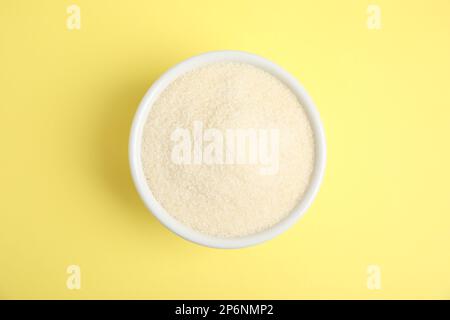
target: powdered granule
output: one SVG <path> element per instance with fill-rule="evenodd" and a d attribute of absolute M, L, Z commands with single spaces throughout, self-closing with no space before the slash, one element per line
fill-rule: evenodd
<path fill-rule="evenodd" d="M 144 129 L 141 155 L 145 176 L 154 196 L 167 212 L 182 223 L 202 233 L 219 237 L 238 237 L 253 234 L 271 227 L 287 216 L 300 201 L 309 183 L 314 161 L 314 137 L 306 114 L 295 95 L 279 80 L 253 65 L 231 62 L 211 64 L 188 72 L 173 81 L 162 93 L 151 109 Z M 244 162 L 234 161 L 227 162 L 226 154 L 230 146 L 226 137 L 230 130 L 254 129 L 256 133 L 278 132 L 278 146 L 272 150 L 276 158 L 276 170 L 262 175 L 263 164 L 253 161 Z M 174 133 L 181 128 L 194 131 L 185 151 L 193 151 L 178 162 L 173 159 L 175 144 Z M 212 162 L 206 159 L 208 141 L 206 132 L 207 128 L 214 128 L 217 140 L 223 142 L 223 150 L 215 149 L 216 153 Z M 195 133 L 195 124 L 201 124 L 204 131 Z M 245 147 L 246 155 L 250 154 L 250 144 Z M 259 156 L 263 147 L 260 142 Z"/>

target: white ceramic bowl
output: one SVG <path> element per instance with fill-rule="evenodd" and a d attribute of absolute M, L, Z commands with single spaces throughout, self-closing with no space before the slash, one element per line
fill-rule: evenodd
<path fill-rule="evenodd" d="M 146 93 L 140 104 L 133 121 L 129 144 L 129 158 L 132 176 L 137 189 L 146 206 L 163 225 L 180 236 L 195 243 L 216 248 L 239 248 L 254 245 L 270 239 L 284 232 L 300 218 L 311 204 L 317 193 L 324 173 L 326 154 L 326 148 L 323 128 L 317 111 L 313 102 L 305 90 L 294 77 L 277 65 L 263 58 L 253 54 L 237 51 L 216 51 L 202 54 L 188 59 L 172 67 L 157 80 Z M 267 230 L 252 235 L 236 238 L 219 238 L 203 234 L 192 229 L 183 224 L 168 214 L 155 198 L 146 182 L 141 161 L 141 148 L 143 129 L 148 115 L 154 103 L 158 98 L 160 94 L 169 84 L 183 73 L 207 64 L 226 61 L 242 62 L 253 65 L 268 72 L 285 83 L 298 98 L 309 118 L 314 133 L 315 143 L 315 163 L 314 168 L 309 186 L 301 201 L 289 215 L 279 223 Z"/>

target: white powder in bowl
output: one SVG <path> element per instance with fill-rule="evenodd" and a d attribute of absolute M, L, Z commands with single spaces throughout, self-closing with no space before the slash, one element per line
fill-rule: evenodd
<path fill-rule="evenodd" d="M 314 162 L 314 138 L 307 115 L 295 95 L 279 80 L 270 74 L 252 65 L 232 62 L 212 64 L 192 70 L 175 79 L 161 94 L 152 107 L 144 127 L 141 158 L 147 182 L 155 198 L 169 214 L 182 223 L 202 233 L 222 238 L 239 237 L 253 234 L 272 227 L 288 215 L 301 200 L 309 184 Z"/>

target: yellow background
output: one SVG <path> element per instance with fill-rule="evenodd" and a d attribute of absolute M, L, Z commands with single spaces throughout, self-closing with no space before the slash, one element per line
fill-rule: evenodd
<path fill-rule="evenodd" d="M 366 25 L 368 1 L 246 1 L 242 0 L 162 1 L 34 1 L 0 0 L 0 298 L 294 298 L 450 298 L 450 4 L 449 0 L 377 1 L 382 13 L 382 30 L 369 30 Z M 225 49 L 243 50 L 258 54 L 278 63 L 299 79 L 315 100 L 325 127 L 328 146 L 328 161 L 324 183 L 312 207 L 299 223 L 276 239 L 255 247 L 237 250 L 210 249 L 187 242 L 164 228 L 144 207 L 133 186 L 128 169 L 127 147 L 130 125 L 139 101 L 154 80 L 172 65 L 197 53 Z M 66 29 L 66 7 L 76 3 L 81 9 L 81 30 Z M 81 290 L 66 289 L 67 267 L 73 264 L 81 266 Z M 381 269 L 381 290 L 367 289 L 367 266 L 378 265 Z"/>

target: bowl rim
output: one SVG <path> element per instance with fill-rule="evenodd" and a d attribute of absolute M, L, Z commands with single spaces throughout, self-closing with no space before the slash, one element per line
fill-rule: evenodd
<path fill-rule="evenodd" d="M 260 56 L 247 52 L 231 50 L 222 50 L 203 53 L 184 60 L 169 69 L 158 78 L 148 90 L 142 99 L 135 114 L 131 128 L 129 140 L 129 162 L 132 179 L 137 190 L 146 207 L 163 225 L 176 234 L 187 240 L 207 247 L 227 249 L 247 247 L 261 243 L 271 239 L 284 232 L 292 226 L 303 216 L 312 203 L 317 194 L 323 179 L 326 161 L 326 146 L 324 130 L 319 114 L 311 98 L 298 80 L 278 65 Z M 235 238 L 223 238 L 215 237 L 198 232 L 183 224 L 166 212 L 153 195 L 146 181 L 141 161 L 141 150 L 143 131 L 150 110 L 162 91 L 174 80 L 182 74 L 190 70 L 215 62 L 225 62 L 227 61 L 238 62 L 250 64 L 264 70 L 282 81 L 298 98 L 307 115 L 313 131 L 315 147 L 315 158 L 313 172 L 308 186 L 301 200 L 288 216 L 278 223 L 270 228 L 254 234 Z"/>

